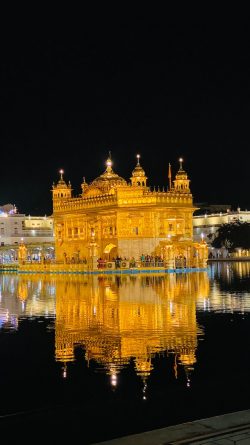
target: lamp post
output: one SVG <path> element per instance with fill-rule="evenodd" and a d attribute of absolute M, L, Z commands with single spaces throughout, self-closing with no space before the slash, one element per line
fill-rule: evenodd
<path fill-rule="evenodd" d="M 97 269 L 97 249 L 98 247 L 96 242 L 95 241 L 95 231 L 92 227 L 91 229 L 91 237 L 90 242 L 88 248 L 89 248 L 90 266 L 92 270 Z"/>
<path fill-rule="evenodd" d="M 167 237 L 167 241 L 168 241 L 166 245 L 166 261 L 165 263 L 167 268 L 169 269 L 173 269 L 174 267 L 174 255 L 172 242 L 171 238 L 171 234 L 168 234 Z"/>
<path fill-rule="evenodd" d="M 199 250 L 199 266 L 204 267 L 206 267 L 207 266 L 208 250 L 206 242 L 204 240 L 204 236 L 205 236 L 203 232 L 201 234 L 201 248 Z"/>

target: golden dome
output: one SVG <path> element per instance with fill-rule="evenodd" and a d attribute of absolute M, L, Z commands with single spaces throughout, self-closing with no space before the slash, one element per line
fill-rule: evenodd
<path fill-rule="evenodd" d="M 184 171 L 181 167 L 176 174 L 176 177 L 178 177 L 178 179 L 187 179 L 187 175 L 186 171 Z"/>
<path fill-rule="evenodd" d="M 190 181 L 186 172 L 184 171 L 182 166 L 183 160 L 182 158 L 179 159 L 180 165 L 179 169 L 175 177 L 174 184 L 174 191 L 177 191 L 183 193 L 190 193 L 190 190 L 189 185 Z"/>
<path fill-rule="evenodd" d="M 65 171 L 61 169 L 59 172 L 60 174 L 60 178 L 57 184 L 52 186 L 54 187 L 53 188 L 63 189 L 67 189 L 72 186 L 71 185 L 69 181 L 69 184 L 67 185 L 63 177 L 64 172 Z"/>
<path fill-rule="evenodd" d="M 132 172 L 132 176 L 140 177 L 144 177 L 145 176 L 145 172 L 141 166 L 139 161 L 140 157 L 140 155 L 137 155 L 137 164 L 133 171 Z"/>
<path fill-rule="evenodd" d="M 132 172 L 132 176 L 140 177 L 144 177 L 145 176 L 145 172 L 141 166 L 137 164 L 133 171 Z"/>
<path fill-rule="evenodd" d="M 121 177 L 113 171 L 111 158 L 109 157 L 106 162 L 107 167 L 104 173 L 98 177 L 94 180 L 92 182 L 89 186 L 89 190 L 93 189 L 99 189 L 101 193 L 106 192 L 107 192 L 112 188 L 116 188 L 120 186 L 126 186 L 127 184 L 126 180 Z"/>

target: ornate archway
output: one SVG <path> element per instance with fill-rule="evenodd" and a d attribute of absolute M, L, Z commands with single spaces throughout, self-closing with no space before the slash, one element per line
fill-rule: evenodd
<path fill-rule="evenodd" d="M 117 248 L 117 246 L 112 243 L 108 243 L 110 244 L 107 244 L 103 251 L 103 253 L 108 261 L 110 258 L 110 252 L 115 248 Z"/>

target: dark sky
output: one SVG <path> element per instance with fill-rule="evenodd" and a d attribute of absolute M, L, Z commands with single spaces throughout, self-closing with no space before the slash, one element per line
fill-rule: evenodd
<path fill-rule="evenodd" d="M 240 27 L 203 24 L 176 25 L 148 19 L 103 24 L 92 22 L 84 25 L 81 30 L 50 34 L 46 32 L 31 36 L 27 33 L 10 33 L 1 43 L 1 110 L 0 133 L 1 153 L 0 204 L 15 203 L 21 213 L 37 215 L 50 214 L 52 210 L 50 189 L 53 181 L 57 181 L 59 168 L 65 169 L 65 179 L 71 181 L 75 194 L 80 193 L 80 184 L 84 175 L 88 183 L 105 170 L 105 159 L 111 149 L 114 170 L 128 180 L 135 165 L 137 152 L 141 154 L 141 162 L 147 174 L 150 185 L 167 185 L 168 162 L 176 173 L 179 156 L 184 157 L 184 167 L 188 173 L 195 202 L 223 203 L 250 209 L 249 178 L 250 112 L 249 106 L 250 64 L 250 36 L 248 24 Z"/>

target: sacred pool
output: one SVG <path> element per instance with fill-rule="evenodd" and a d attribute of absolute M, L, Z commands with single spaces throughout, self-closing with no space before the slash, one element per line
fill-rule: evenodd
<path fill-rule="evenodd" d="M 0 275 L 0 375 L 2 432 L 14 436 L 17 440 L 38 435 L 43 440 L 71 440 L 80 434 L 85 445 L 121 436 L 233 411 L 249 408 L 250 330 L 250 263 L 246 262 L 212 263 L 206 271 L 197 271 L 186 273 L 104 275 L 30 274 L 5 273 Z"/>

